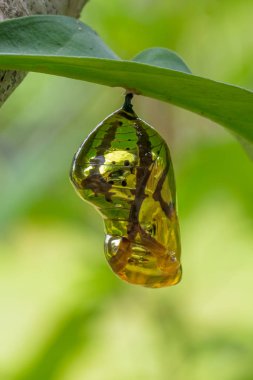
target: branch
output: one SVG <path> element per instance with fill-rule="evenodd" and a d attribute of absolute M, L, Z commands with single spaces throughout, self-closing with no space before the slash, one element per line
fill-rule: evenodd
<path fill-rule="evenodd" d="M 39 0 L 35 1 L 29 0 L 0 0 L 0 21 L 7 19 L 14 18 L 36 14 L 60 14 L 74 17 L 78 18 L 82 9 L 88 0 Z M 0 71 L 0 107 L 15 89 L 21 82 L 26 75 L 26 72 L 16 71 Z"/>

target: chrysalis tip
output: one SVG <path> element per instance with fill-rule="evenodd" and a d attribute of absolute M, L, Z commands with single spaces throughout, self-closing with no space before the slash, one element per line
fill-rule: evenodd
<path fill-rule="evenodd" d="M 122 108 L 127 112 L 132 113 L 133 113 L 133 104 L 132 106 L 131 101 L 133 97 L 133 93 L 127 93 L 125 97 L 125 101 Z"/>

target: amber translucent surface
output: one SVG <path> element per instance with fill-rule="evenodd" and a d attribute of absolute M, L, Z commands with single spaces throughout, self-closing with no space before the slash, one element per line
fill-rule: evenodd
<path fill-rule="evenodd" d="M 82 199 L 94 205 L 104 219 L 106 232 L 105 241 L 105 255 L 113 271 L 122 279 L 130 283 L 155 288 L 173 285 L 179 282 L 181 277 L 180 250 L 180 241 L 178 221 L 176 213 L 175 186 L 173 169 L 168 146 L 158 133 L 150 126 L 140 119 L 131 109 L 122 108 L 108 117 L 91 133 L 78 150 L 74 158 L 70 176 L 76 190 Z"/>

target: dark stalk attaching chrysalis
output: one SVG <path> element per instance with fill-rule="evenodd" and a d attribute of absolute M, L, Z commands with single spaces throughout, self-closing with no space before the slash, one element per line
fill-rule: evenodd
<path fill-rule="evenodd" d="M 173 285 L 179 282 L 181 277 L 179 225 L 176 210 L 176 197 L 174 175 L 169 150 L 167 144 L 155 130 L 136 115 L 132 108 L 131 100 L 133 95 L 127 94 L 122 108 L 115 112 L 98 125 L 83 143 L 74 157 L 70 176 L 75 189 L 82 199 L 94 205 L 104 219 L 106 232 L 105 241 L 105 255 L 113 271 L 122 279 L 130 283 L 155 288 Z"/>

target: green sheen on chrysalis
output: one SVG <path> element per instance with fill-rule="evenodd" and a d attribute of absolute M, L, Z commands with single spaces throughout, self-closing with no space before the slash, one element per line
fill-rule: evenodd
<path fill-rule="evenodd" d="M 132 94 L 127 94 L 123 107 L 112 114 L 99 124 L 81 145 L 74 157 L 70 175 L 71 180 L 77 192 L 81 198 L 94 206 L 100 213 L 104 220 L 106 233 L 105 238 L 105 256 L 113 271 L 122 279 L 130 283 L 153 288 L 158 288 L 177 284 L 181 278 L 180 247 L 180 237 L 178 219 L 176 211 L 176 195 L 174 175 L 169 149 L 163 138 L 149 125 L 138 117 L 133 110 L 131 103 Z"/>

